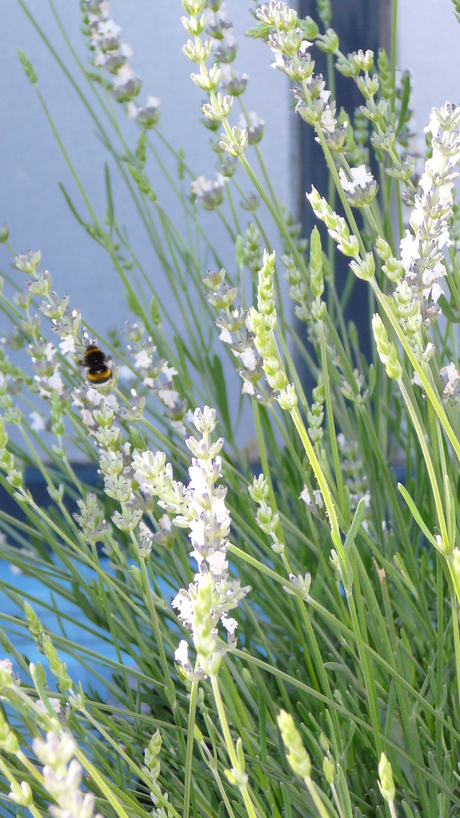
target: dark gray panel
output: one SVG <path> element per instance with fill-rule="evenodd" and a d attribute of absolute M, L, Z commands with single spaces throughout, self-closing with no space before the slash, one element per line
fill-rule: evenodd
<path fill-rule="evenodd" d="M 346 54 L 359 49 L 372 49 L 377 57 L 379 46 L 388 44 L 388 4 L 385 0 L 332 0 L 333 15 L 331 25 L 339 37 L 341 51 Z M 299 144 L 298 153 L 300 160 L 299 188 L 297 192 L 298 212 L 304 228 L 304 235 L 308 236 L 317 220 L 313 216 L 311 208 L 304 194 L 310 190 L 312 183 L 322 194 L 327 196 L 328 176 L 326 163 L 320 146 L 315 142 L 313 129 L 296 116 L 297 137 Z M 358 328 L 361 350 L 370 359 L 370 345 L 368 299 L 368 285 L 364 282 L 356 280 L 352 296 L 349 301 L 345 319 L 354 321 Z M 350 115 L 364 101 L 353 80 L 336 73 L 336 91 L 337 109 L 344 107 Z M 342 289 L 348 273 L 348 260 L 336 252 L 336 278 L 339 294 Z M 326 56 L 313 46 L 312 53 L 315 60 L 315 73 L 321 73 L 326 77 Z M 315 0 L 300 0 L 299 11 L 302 17 L 309 14 L 317 20 Z M 323 241 L 327 242 L 327 234 L 323 225 L 317 224 L 322 234 Z M 354 210 L 359 225 L 359 212 Z M 339 205 L 335 209 L 343 215 Z"/>

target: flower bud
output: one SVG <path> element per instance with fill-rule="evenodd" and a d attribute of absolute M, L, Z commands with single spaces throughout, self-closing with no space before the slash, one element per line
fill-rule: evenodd
<path fill-rule="evenodd" d="M 40 263 L 41 255 L 40 251 L 28 251 L 28 252 L 21 254 L 15 256 L 11 265 L 22 272 L 29 274 L 34 274 Z"/>
<path fill-rule="evenodd" d="M 330 54 L 334 54 L 338 50 L 339 46 L 339 40 L 338 36 L 332 28 L 328 28 L 324 35 L 320 35 L 317 39 L 316 43 L 319 49 L 324 52 Z"/>
<path fill-rule="evenodd" d="M 202 33 L 206 25 L 206 17 L 204 14 L 200 17 L 196 16 L 196 17 L 192 15 L 188 18 L 184 16 L 182 18 L 182 23 L 187 32 L 190 36 L 197 37 Z M 193 82 L 196 75 L 191 75 Z"/>
<path fill-rule="evenodd" d="M 381 360 L 385 365 L 388 376 L 393 379 L 401 379 L 403 370 L 401 365 L 398 360 L 397 351 L 395 347 L 389 340 L 386 329 L 379 315 L 375 314 L 372 320 L 372 325 L 378 353 Z"/>
<path fill-rule="evenodd" d="M 393 779 L 391 764 L 384 753 L 382 753 L 380 759 L 378 769 L 379 777 L 380 781 L 378 782 L 381 793 L 384 799 L 389 803 L 394 802 L 395 794 L 395 787 Z"/>
<path fill-rule="evenodd" d="M 352 257 L 357 257 L 359 254 L 359 246 L 358 239 L 354 235 L 350 235 L 348 239 L 341 239 L 338 243 L 338 248 L 344 255 Z"/>
<path fill-rule="evenodd" d="M 310 758 L 304 747 L 301 736 L 295 725 L 292 715 L 283 710 L 281 710 L 277 718 L 278 725 L 287 754 L 287 759 L 294 773 L 305 779 L 310 778 L 311 766 Z"/>
<path fill-rule="evenodd" d="M 369 49 L 364 53 L 360 48 L 357 53 L 353 55 L 353 59 L 356 66 L 357 65 L 360 70 L 365 71 L 369 71 L 374 63 L 374 52 Z"/>
<path fill-rule="evenodd" d="M 20 806 L 25 807 L 29 807 L 33 805 L 33 801 L 32 792 L 29 784 L 23 781 L 19 786 L 17 781 L 13 780 L 10 785 L 10 789 L 9 798 Z"/>
<path fill-rule="evenodd" d="M 207 5 L 206 0 L 182 0 L 182 4 L 185 12 L 190 15 L 195 17 L 199 15 L 203 12 Z"/>
<path fill-rule="evenodd" d="M 37 82 L 37 77 L 34 70 L 33 66 L 31 62 L 25 53 L 19 48 L 16 49 L 20 61 L 25 73 L 27 78 L 31 84 L 35 85 Z"/>
<path fill-rule="evenodd" d="M 221 135 L 220 144 L 221 148 L 229 153 L 233 156 L 238 156 L 243 154 L 248 145 L 248 132 L 247 128 L 240 129 L 240 128 L 234 125 L 231 131 L 231 136 L 229 136 L 225 133 Z"/>
<path fill-rule="evenodd" d="M 219 84 L 222 74 L 221 70 L 217 64 L 215 64 L 208 73 L 202 64 L 200 67 L 200 74 L 196 74 L 192 73 L 191 76 L 192 81 L 202 90 L 209 92 L 213 91 Z"/>
<path fill-rule="evenodd" d="M 323 771 L 327 781 L 330 785 L 334 783 L 335 777 L 335 768 L 333 762 L 326 756 L 323 761 Z"/>
<path fill-rule="evenodd" d="M 279 403 L 281 408 L 286 411 L 292 412 L 296 408 L 298 401 L 294 385 L 289 384 L 284 388 L 282 389 L 277 399 Z"/>
<path fill-rule="evenodd" d="M 248 486 L 248 491 L 252 500 L 259 504 L 267 500 L 269 494 L 269 490 L 268 481 L 262 473 L 257 477 L 254 476 L 252 486 Z"/>
<path fill-rule="evenodd" d="M 315 226 L 311 233 L 310 246 L 310 286 L 312 293 L 315 298 L 320 298 L 324 290 L 322 253 L 321 240 L 318 229 Z"/>
<path fill-rule="evenodd" d="M 388 261 L 392 255 L 390 246 L 383 238 L 379 236 L 376 241 L 375 246 L 375 250 L 380 259 L 384 262 Z"/>
<path fill-rule="evenodd" d="M 364 260 L 359 259 L 351 261 L 350 266 L 357 277 L 363 280 L 370 281 L 374 277 L 375 269 L 375 264 L 373 254 L 369 252 L 367 252 Z"/>

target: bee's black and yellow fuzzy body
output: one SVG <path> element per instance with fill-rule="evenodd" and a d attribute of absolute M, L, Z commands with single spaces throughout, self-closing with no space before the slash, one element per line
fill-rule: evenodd
<path fill-rule="evenodd" d="M 98 385 L 107 383 L 112 378 L 112 371 L 108 363 L 108 359 L 104 352 L 95 344 L 87 346 L 81 363 L 86 369 L 86 375 L 89 382 Z"/>

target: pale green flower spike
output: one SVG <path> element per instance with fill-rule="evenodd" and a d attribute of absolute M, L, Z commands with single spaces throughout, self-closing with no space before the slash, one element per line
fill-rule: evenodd
<path fill-rule="evenodd" d="M 380 359 L 385 366 L 389 378 L 398 379 L 402 378 L 403 369 L 399 362 L 396 348 L 389 340 L 388 335 L 382 320 L 378 314 L 375 314 L 372 321 L 372 326 Z"/>
<path fill-rule="evenodd" d="M 379 774 L 379 788 L 384 799 L 389 803 L 394 801 L 395 795 L 395 788 L 391 765 L 386 756 L 383 752 L 380 758 L 378 770 Z"/>
<path fill-rule="evenodd" d="M 295 725 L 293 717 L 282 709 L 277 717 L 278 724 L 284 745 L 287 752 L 287 759 L 293 771 L 303 779 L 310 778 L 311 766 L 310 758 L 304 747 L 300 734 Z"/>

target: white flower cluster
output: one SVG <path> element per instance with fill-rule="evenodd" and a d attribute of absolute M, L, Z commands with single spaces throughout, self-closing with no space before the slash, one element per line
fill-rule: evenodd
<path fill-rule="evenodd" d="M 248 128 L 248 144 L 251 145 L 258 144 L 262 139 L 264 132 L 265 121 L 259 117 L 255 111 L 249 111 L 246 118 L 244 114 L 240 115 L 238 123 L 239 128 Z"/>
<path fill-rule="evenodd" d="M 26 349 L 31 359 L 37 391 L 40 396 L 48 399 L 54 390 L 61 397 L 64 392 L 64 383 L 59 371 L 60 365 L 56 358 L 57 351 L 51 342 L 46 341 L 40 334 L 40 323 L 38 314 L 30 318 L 29 311 L 34 296 L 45 296 L 46 300 L 42 301 L 38 310 L 49 317 L 61 317 L 66 314 L 68 323 L 80 327 L 80 316 L 75 312 L 69 315 L 67 310 L 68 296 L 60 301 L 55 293 L 50 293 L 51 285 L 51 276 L 47 270 L 42 271 L 38 270 L 41 258 L 40 251 L 31 251 L 15 256 L 11 265 L 23 273 L 31 275 L 31 279 L 27 280 L 25 289 L 16 293 L 13 298 L 17 307 L 25 311 L 25 318 L 20 320 L 20 325 L 25 335 L 31 339 Z M 39 419 L 39 414 L 35 413 L 33 420 L 41 431 L 42 423 Z M 14 339 L 6 339 L 6 344 L 15 346 Z"/>
<path fill-rule="evenodd" d="M 16 293 L 14 299 L 17 306 L 25 311 L 25 317 L 18 322 L 23 336 L 29 339 L 26 350 L 30 357 L 34 376 L 35 390 L 37 394 L 51 405 L 50 418 L 46 419 L 39 411 L 33 410 L 30 414 L 32 430 L 39 433 L 49 429 L 58 437 L 63 436 L 64 430 L 62 417 L 64 408 L 67 404 L 69 393 L 62 375 L 60 356 L 70 356 L 70 361 L 75 364 L 78 359 L 77 347 L 85 348 L 79 337 L 81 326 L 81 315 L 79 310 L 68 310 L 69 295 L 65 295 L 61 300 L 56 293 L 51 291 L 51 276 L 47 270 L 39 270 L 41 255 L 38 250 L 16 255 L 11 266 L 24 273 L 31 275 L 24 290 Z M 29 308 L 35 296 L 45 296 L 38 306 L 39 311 L 52 321 L 54 331 L 60 336 L 59 349 L 41 335 L 39 314 L 30 316 Z M 15 349 L 23 345 L 23 340 L 18 345 L 14 333 L 11 337 L 3 340 L 5 344 Z M 7 380 L 0 375 L 0 395 L 3 396 L 9 387 L 10 375 Z M 17 372 L 6 360 L 8 372 Z"/>
<path fill-rule="evenodd" d="M 372 174 L 366 168 L 365 164 L 362 164 L 358 167 L 351 167 L 350 170 L 351 179 L 348 179 L 343 169 L 339 168 L 339 177 L 343 188 L 351 205 L 358 207 L 369 205 L 375 196 L 377 191 L 377 183 Z"/>
<path fill-rule="evenodd" d="M 442 109 L 432 108 L 430 122 L 425 131 L 431 133 L 431 157 L 425 162 L 425 169 L 420 181 L 421 194 L 415 197 L 415 205 L 410 217 L 410 226 L 413 232 L 406 231 L 406 236 L 400 241 L 401 259 L 405 272 L 404 281 L 408 283 L 414 293 L 419 293 L 423 299 L 422 317 L 426 319 L 425 323 L 429 323 L 440 314 L 433 308 L 443 291 L 439 281 L 447 273 L 443 261 L 443 248 L 452 243 L 449 237 L 448 223 L 452 214 L 454 182 L 460 174 L 455 168 L 460 158 L 460 106 L 456 107 L 447 103 Z"/>
<path fill-rule="evenodd" d="M 224 199 L 225 181 L 222 173 L 217 173 L 216 177 L 216 181 L 208 180 L 203 174 L 196 178 L 191 184 L 191 194 L 195 197 L 197 202 L 207 211 L 212 211 L 221 205 Z"/>
<path fill-rule="evenodd" d="M 441 368 L 439 373 L 443 387 L 443 395 L 444 399 L 458 405 L 460 398 L 460 372 L 452 361 L 450 364 Z"/>
<path fill-rule="evenodd" d="M 150 95 L 147 96 L 147 103 L 144 109 L 138 107 L 133 100 L 139 94 L 141 87 L 141 80 L 129 64 L 128 60 L 132 55 L 132 48 L 120 39 L 121 29 L 110 15 L 110 6 L 108 0 L 83 0 L 82 5 L 84 16 L 83 20 L 90 40 L 90 46 L 94 53 L 94 65 L 99 68 L 105 68 L 113 77 L 112 94 L 119 103 L 128 102 L 127 111 L 130 117 L 137 120 L 143 128 L 150 128 L 158 123 L 160 112 L 160 100 Z"/>
<path fill-rule="evenodd" d="M 216 675 L 226 648 L 219 642 L 217 627 L 219 620 L 228 633 L 228 643 L 234 646 L 237 621 L 228 616 L 228 612 L 237 606 L 251 588 L 241 588 L 240 581 L 230 579 L 227 558 L 231 518 L 225 503 L 227 487 L 217 484 L 222 466 L 219 455 L 224 439 L 211 442 L 211 435 L 216 426 L 216 411 L 206 406 L 203 411 L 196 409 L 194 415 L 194 425 L 202 437 L 198 440 L 192 437 L 185 441 L 193 456 L 189 471 L 190 481 L 187 486 L 173 479 L 172 468 L 164 453 L 147 451 L 135 454 L 133 464 L 135 479 L 144 493 L 158 497 L 158 504 L 168 512 L 176 515 L 173 524 L 190 530 L 189 537 L 193 547 L 191 555 L 198 563 L 198 572 L 188 589 L 181 589 L 171 604 L 179 611 L 179 618 L 191 632 L 197 654 L 196 674 Z M 190 677 L 194 676 L 188 656 L 188 644 L 182 640 L 176 653 L 176 658 Z"/>
<path fill-rule="evenodd" d="M 269 27 L 267 42 L 275 57 L 272 67 L 285 73 L 295 85 L 292 90 L 297 101 L 296 110 L 306 121 L 313 125 L 318 125 L 329 138 L 337 131 L 337 120 L 335 114 L 335 102 L 330 100 L 330 92 L 325 87 L 325 83 L 321 74 L 313 74 L 315 65 L 308 50 L 312 44 L 309 37 L 313 38 L 318 35 L 318 30 L 313 21 L 308 31 L 308 25 L 300 26 L 296 11 L 283 2 L 272 0 L 256 9 L 256 17 L 260 22 L 262 27 Z"/>
<path fill-rule="evenodd" d="M 233 355 L 241 360 L 243 366 L 236 370 L 243 380 L 242 393 L 248 394 L 262 404 L 273 401 L 274 395 L 268 386 L 268 396 L 260 391 L 260 382 L 264 373 L 262 360 L 255 350 L 251 323 L 247 310 L 243 310 L 241 306 L 232 309 L 234 301 L 237 295 L 237 288 L 230 288 L 224 283 L 226 272 L 223 268 L 219 271 L 208 271 L 203 281 L 209 292 L 207 298 L 211 305 L 220 310 L 220 315 L 216 320 L 216 325 L 221 331 L 219 337 L 223 342 L 228 344 L 232 350 Z"/>
<path fill-rule="evenodd" d="M 128 349 L 134 359 L 134 368 L 139 374 L 142 379 L 143 386 L 152 391 L 158 398 L 165 408 L 162 414 L 170 421 L 171 427 L 178 435 L 184 435 L 188 432 L 184 424 L 192 422 L 192 416 L 186 400 L 181 398 L 174 385 L 174 378 L 179 373 L 163 358 L 158 358 L 156 354 L 156 348 L 151 337 L 145 338 L 145 326 L 141 321 L 133 324 L 126 323 L 124 333 L 129 343 Z M 121 373 L 128 380 L 137 377 L 129 367 L 125 367 Z"/>
<path fill-rule="evenodd" d="M 55 801 L 56 805 L 50 805 L 48 809 L 53 818 L 93 818 L 95 802 L 95 796 L 91 793 L 84 794 L 80 789 L 83 771 L 79 762 L 74 758 L 76 747 L 74 740 L 70 733 L 63 731 L 59 737 L 55 732 L 51 731 L 46 734 L 46 742 L 39 738 L 33 739 L 33 751 L 43 766 L 44 787 Z M 99 814 L 94 818 L 102 818 Z"/>
<path fill-rule="evenodd" d="M 460 174 L 456 167 L 460 159 L 460 108 L 447 103 L 441 109 L 433 108 L 430 117 L 430 122 L 425 131 L 431 133 L 431 156 L 425 163 L 425 168 L 420 180 L 420 193 L 416 196 L 409 223 L 411 229 L 400 242 L 400 261 L 392 256 L 389 246 L 380 238 L 376 245 L 376 252 L 385 263 L 382 269 L 392 281 L 398 282 L 393 295 L 399 322 L 419 361 L 427 362 L 434 355 L 434 345 L 423 337 L 423 327 L 428 327 L 442 314 L 436 302 L 444 292 L 440 282 L 446 274 L 444 259 L 444 248 L 452 244 L 449 234 L 449 224 L 453 215 L 453 190 L 455 181 Z M 440 374 L 444 384 L 444 398 L 454 398 L 453 373 L 456 368 L 452 363 L 451 368 L 444 367 Z M 412 381 L 421 385 L 416 373 Z"/>
<path fill-rule="evenodd" d="M 238 124 L 230 128 L 226 121 L 231 111 L 234 99 L 245 92 L 249 78 L 247 74 L 238 75 L 234 70 L 233 65 L 238 48 L 232 33 L 233 26 L 221 9 L 221 2 L 217 0 L 208 3 L 204 0 L 182 0 L 183 8 L 190 17 L 183 17 L 182 22 L 188 34 L 192 37 L 183 47 L 183 51 L 187 58 L 199 67 L 199 71 L 190 75 L 195 85 L 208 94 L 208 100 L 204 102 L 201 108 L 204 115 L 203 124 L 211 131 L 216 131 L 223 122 L 225 130 L 214 142 L 211 138 L 212 147 L 218 155 L 218 174 L 217 182 L 209 181 L 200 176 L 192 185 L 192 194 L 199 195 L 198 202 L 210 210 L 218 206 L 223 198 L 223 187 L 218 175 L 228 178 L 234 175 L 237 165 L 237 157 L 244 153 L 248 145 L 257 144 L 262 139 L 264 131 L 264 122 L 255 112 L 243 113 Z M 215 62 L 211 68 L 207 69 L 206 62 L 211 55 Z M 208 38 L 204 41 L 198 36 L 204 32 Z"/>

